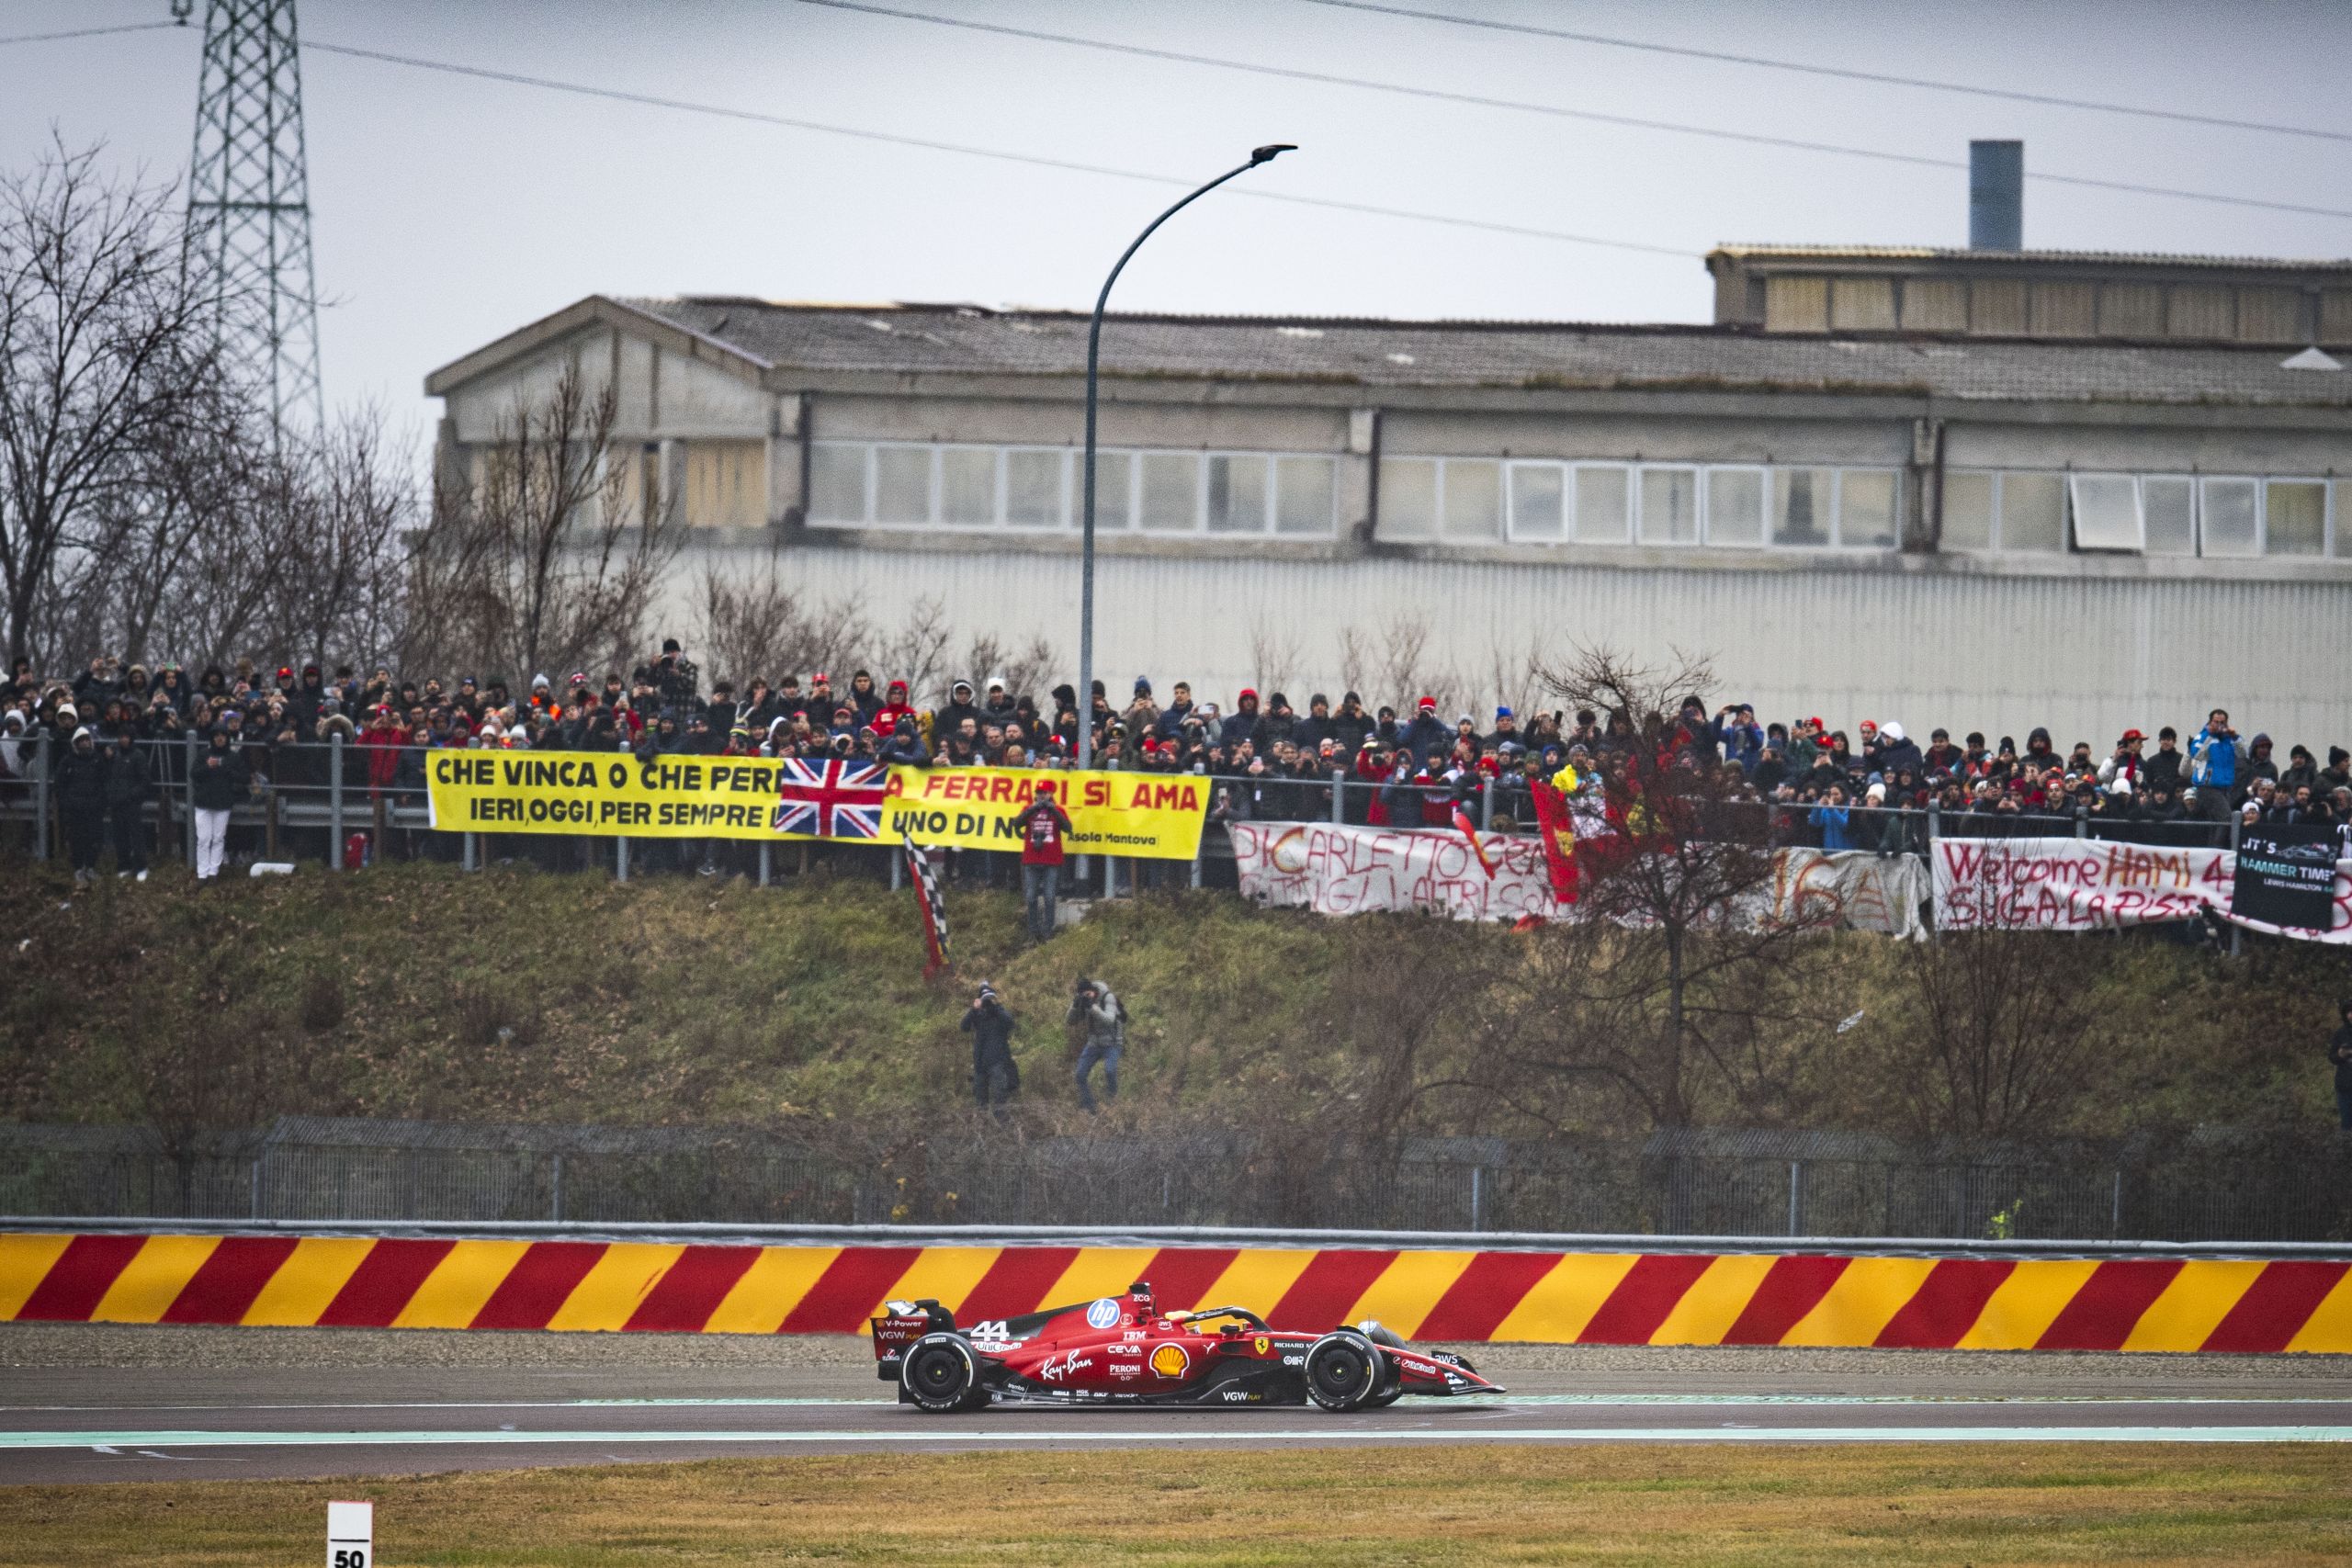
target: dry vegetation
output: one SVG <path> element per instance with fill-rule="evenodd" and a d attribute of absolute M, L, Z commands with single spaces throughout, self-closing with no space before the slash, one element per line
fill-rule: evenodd
<path fill-rule="evenodd" d="M 1207 1453 L 859 1455 L 348 1481 L 28 1487 L 0 1491 L 0 1564 L 245 1564 L 316 1558 L 328 1498 L 372 1497 L 381 1563 L 582 1567 L 671 1562 L 1292 1564 L 1570 1561 L 1613 1563 L 2319 1563 L 2352 1552 L 2352 1461 L 2340 1447 L 1931 1448 L 1480 1447 Z"/>

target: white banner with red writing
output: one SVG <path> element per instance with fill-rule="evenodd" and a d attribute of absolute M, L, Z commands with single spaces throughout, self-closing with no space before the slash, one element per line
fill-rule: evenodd
<path fill-rule="evenodd" d="M 2282 926 L 2232 912 L 2238 856 L 2227 850 L 2137 845 L 2066 838 L 1942 839 L 1930 845 L 1936 922 L 1940 930 L 2086 931 L 2199 919 L 2209 910 L 2246 929 L 2314 941 L 2352 944 L 2352 860 L 2336 861 L 2329 928 Z"/>
<path fill-rule="evenodd" d="M 1259 822 L 1230 825 L 1240 890 L 1258 902 L 1333 914 L 1416 911 L 1465 919 L 1576 919 L 1578 906 L 1560 903 L 1554 895 L 1541 840 L 1531 835 L 1479 835 L 1477 841 L 1494 870 L 1488 876 L 1464 834 L 1317 823 Z M 1925 868 L 1916 857 L 1791 849 L 1777 852 L 1770 897 L 1755 899 L 1755 912 L 1785 921 L 1824 921 L 1904 936 L 1919 936 L 1928 887 Z"/>
<path fill-rule="evenodd" d="M 1563 913 L 1554 897 L 1541 843 L 1532 836 L 1481 835 L 1491 875 L 1464 835 L 1457 832 L 1395 829 L 1325 823 L 1246 822 L 1229 825 L 1241 893 L 1263 904 L 1307 908 L 1330 915 L 1381 911 L 1419 911 L 1464 919 L 1516 920 L 1531 915 L 1550 920 Z"/>

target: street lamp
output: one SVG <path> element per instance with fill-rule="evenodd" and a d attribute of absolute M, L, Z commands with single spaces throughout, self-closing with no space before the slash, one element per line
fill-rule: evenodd
<path fill-rule="evenodd" d="M 1078 768 L 1087 769 L 1091 761 L 1095 515 L 1099 355 L 1102 320 L 1109 294 L 1122 270 L 1142 243 L 1175 213 L 1218 186 L 1289 151 L 1295 150 L 1293 144 L 1267 144 L 1254 149 L 1248 162 L 1204 184 L 1159 214 L 1124 252 L 1105 279 L 1091 317 L 1087 356 L 1082 519 L 1082 572 L 1080 657 Z"/>

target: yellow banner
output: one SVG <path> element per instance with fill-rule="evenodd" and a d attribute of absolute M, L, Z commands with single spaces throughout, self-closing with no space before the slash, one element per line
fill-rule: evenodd
<path fill-rule="evenodd" d="M 813 835 L 776 833 L 772 826 L 778 802 L 779 763 L 770 759 L 666 754 L 645 765 L 624 754 L 452 750 L 432 751 L 426 764 L 431 826 L 447 831 L 615 835 L 660 838 L 804 839 Z"/>
<path fill-rule="evenodd" d="M 884 837 L 896 842 L 902 831 L 922 845 L 1018 852 L 1023 840 L 1013 820 L 1033 798 L 1035 784 L 1049 781 L 1074 827 L 1065 840 L 1066 853 L 1190 860 L 1197 853 L 1207 806 L 1207 781 L 1200 776 L 1129 773 L 893 767 L 883 819 Z"/>
<path fill-rule="evenodd" d="M 667 754 L 643 765 L 626 754 L 449 750 L 432 751 L 425 765 L 432 827 L 446 831 L 797 840 L 821 837 L 898 844 L 903 832 L 923 845 L 1016 852 L 1023 846 L 1014 820 L 1042 781 L 1051 781 L 1075 829 L 1065 840 L 1066 852 L 1188 860 L 1197 853 L 1206 807 L 1206 781 L 1195 776 L 1101 772 L 891 767 L 884 790 L 797 788 L 798 800 L 822 799 L 831 834 L 779 831 L 776 824 L 783 765 L 770 759 Z M 878 834 L 866 829 L 878 804 Z"/>

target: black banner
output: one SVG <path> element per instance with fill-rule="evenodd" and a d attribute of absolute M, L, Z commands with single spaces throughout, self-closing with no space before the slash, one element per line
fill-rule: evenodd
<path fill-rule="evenodd" d="M 2332 827 L 2256 823 L 2245 827 L 2237 851 L 2231 908 L 2233 915 L 2278 926 L 2328 930 L 2332 920 L 2336 839 Z"/>

